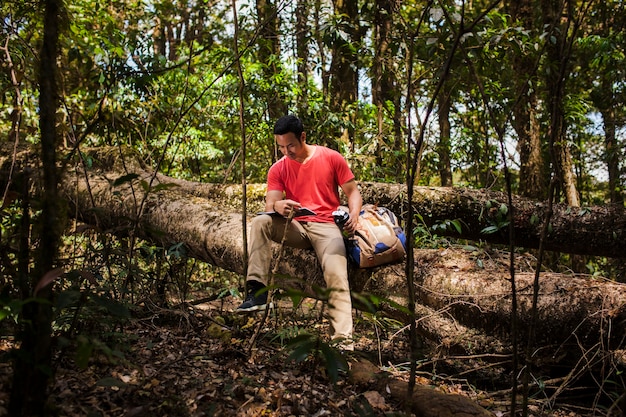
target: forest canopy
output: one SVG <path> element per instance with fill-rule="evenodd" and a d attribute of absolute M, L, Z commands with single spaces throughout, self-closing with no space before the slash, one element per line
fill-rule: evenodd
<path fill-rule="evenodd" d="M 621 0 L 506 0 L 502 1 L 292 0 L 221 1 L 217 0 L 4 0 L 0 5 L 0 119 L 2 208 L 0 244 L 0 334 L 29 355 L 15 355 L 10 410 L 15 416 L 43 414 L 53 350 L 71 346 L 84 366 L 98 349 L 111 357 L 113 349 L 97 338 L 103 310 L 119 319 L 150 298 L 164 302 L 165 287 L 176 282 L 181 293 L 188 294 L 188 283 L 198 278 L 198 264 L 187 258 L 182 242 L 165 247 L 137 235 L 144 202 L 175 185 L 154 183 L 130 169 L 138 160 L 147 176 L 241 187 L 264 183 L 268 167 L 281 156 L 271 132 L 275 119 L 290 112 L 304 120 L 308 142 L 328 146 L 344 154 L 359 181 L 405 185 L 408 204 L 398 206 L 413 247 L 436 249 L 468 245 L 463 235 L 450 239 L 451 231 L 468 230 L 456 216 L 431 224 L 412 206 L 414 185 L 502 192 L 505 201 L 484 208 L 496 219 L 479 233 L 500 233 L 509 244 L 511 271 L 514 267 L 514 195 L 536 203 L 551 219 L 553 204 L 568 208 L 560 213 L 582 216 L 603 207 L 620 219 L 624 208 L 626 117 L 626 3 Z M 121 198 L 115 187 L 130 186 L 130 196 L 145 195 L 127 229 L 98 230 L 98 224 L 80 224 L 60 189 L 69 172 L 88 178 L 109 158 L 123 168 L 110 181 L 113 198 Z M 624 267 L 618 259 L 552 253 L 543 255 L 543 239 L 538 239 L 536 271 L 552 268 L 624 281 Z M 221 272 L 211 272 L 214 290 L 237 296 L 237 282 L 223 283 Z M 413 288 L 414 253 L 409 249 L 406 262 L 407 288 Z M 27 167 L 17 156 L 26 146 L 37 155 Z M 231 211 L 246 211 L 246 199 Z M 543 238 L 552 224 L 546 220 Z"/>
<path fill-rule="evenodd" d="M 236 15 L 229 1 L 115 1 L 106 5 L 86 0 L 65 3 L 60 21 L 58 75 L 61 97 L 59 112 L 59 145 L 70 147 L 130 144 L 155 167 L 167 174 L 210 182 L 241 182 L 242 134 L 246 141 L 246 177 L 252 182 L 263 182 L 267 165 L 277 157 L 270 128 L 275 118 L 290 111 L 304 118 L 311 142 L 329 145 L 345 153 L 360 180 L 404 182 L 407 142 L 420 148 L 419 183 L 425 185 L 453 185 L 504 189 L 503 166 L 511 169 L 514 190 L 524 196 L 546 198 L 551 172 L 560 172 L 560 199 L 581 205 L 623 201 L 624 83 L 624 2 L 520 2 L 424 3 L 381 1 L 316 2 L 296 1 L 236 2 Z M 43 23 L 40 2 L 2 2 L 2 132 L 7 141 L 38 142 L 37 75 Z M 558 150 L 551 155 L 551 142 Z"/>

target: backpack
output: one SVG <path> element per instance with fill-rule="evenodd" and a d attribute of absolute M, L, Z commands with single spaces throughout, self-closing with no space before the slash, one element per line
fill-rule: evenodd
<path fill-rule="evenodd" d="M 388 209 L 371 204 L 364 204 L 359 217 L 359 223 L 353 236 L 346 239 L 346 249 L 349 257 L 361 268 L 369 268 L 402 260 L 406 253 L 406 237 L 396 215 Z"/>

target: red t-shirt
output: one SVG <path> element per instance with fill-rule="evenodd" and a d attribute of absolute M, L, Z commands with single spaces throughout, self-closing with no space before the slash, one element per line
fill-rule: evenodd
<path fill-rule="evenodd" d="M 322 146 L 312 145 L 316 147 L 313 156 L 303 164 L 284 156 L 270 167 L 267 178 L 267 191 L 283 191 L 286 199 L 291 199 L 298 202 L 303 206 L 316 212 L 317 216 L 306 216 L 298 217 L 298 221 L 333 222 L 332 212 L 340 205 L 339 186 L 353 179 L 354 175 L 342 155 L 336 151 Z"/>

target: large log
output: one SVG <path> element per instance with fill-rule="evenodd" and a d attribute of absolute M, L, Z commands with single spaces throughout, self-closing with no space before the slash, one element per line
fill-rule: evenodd
<path fill-rule="evenodd" d="M 73 210 L 85 221 L 99 226 L 103 230 L 132 230 L 136 235 L 158 242 L 165 246 L 183 241 L 192 256 L 238 274 L 243 274 L 243 217 L 231 208 L 237 204 L 221 194 L 211 199 L 194 196 L 171 188 L 145 194 L 139 179 L 111 186 L 123 173 L 105 173 L 88 172 L 67 178 L 63 185 L 66 198 L 74 204 Z M 492 259 L 493 255 L 475 250 L 415 250 L 417 284 L 416 289 L 421 303 L 435 310 L 443 310 L 462 324 L 506 339 L 510 328 L 511 306 L 511 291 L 507 265 Z M 537 319 L 534 326 L 540 345 L 560 345 L 570 341 L 584 349 L 600 342 L 611 348 L 616 348 L 624 341 L 626 317 L 626 285 L 589 277 L 549 273 L 542 273 Z M 353 289 L 369 291 L 402 304 L 406 303 L 406 281 L 404 277 L 404 266 L 400 264 L 369 270 L 351 270 L 351 282 Z M 287 248 L 277 271 L 280 276 L 296 278 L 308 283 L 323 284 L 320 268 L 313 252 Z M 531 325 L 532 273 L 522 268 L 525 263 L 520 261 L 516 276 L 519 307 L 519 337 L 525 339 Z"/>
<path fill-rule="evenodd" d="M 468 240 L 507 244 L 509 239 L 505 216 L 500 208 L 508 203 L 506 195 L 500 192 L 462 188 L 429 187 L 415 186 L 412 204 L 416 212 L 420 214 L 426 226 L 431 227 L 455 221 L 462 226 L 461 234 L 453 227 L 437 227 L 435 233 L 441 236 L 460 237 Z M 626 255 L 623 243 L 626 239 L 626 212 L 622 206 L 596 206 L 575 208 L 555 203 L 544 245 L 545 250 L 574 254 L 602 256 L 623 259 Z M 122 156 L 117 148 L 98 148 L 90 150 L 84 154 L 105 172 L 111 172 L 110 180 L 131 172 L 136 173 L 153 185 L 164 184 L 174 185 L 178 190 L 213 201 L 220 206 L 226 204 L 235 212 L 241 211 L 242 189 L 240 185 L 207 184 L 180 180 L 157 174 L 152 178 L 151 172 L 144 170 L 138 160 L 130 156 L 121 167 Z M 546 203 L 513 196 L 513 208 L 514 242 L 516 247 L 538 248 L 542 229 L 547 219 L 547 208 Z M 361 182 L 359 186 L 365 201 L 387 206 L 401 215 L 406 211 L 406 185 Z M 263 184 L 248 184 L 247 189 L 247 200 L 250 205 L 248 211 L 253 212 L 261 208 L 265 189 Z M 3 188 L 12 162 L 11 151 L 4 143 L 0 157 L 0 184 Z M 17 170 L 37 160 L 30 149 L 20 149 L 16 166 Z"/>
<path fill-rule="evenodd" d="M 432 228 L 447 221 L 457 221 L 462 230 L 460 235 L 455 227 L 436 227 L 437 235 L 501 244 L 509 244 L 506 214 L 500 207 L 508 205 L 506 195 L 501 192 L 453 187 L 434 187 L 414 186 L 413 204 L 415 211 L 420 214 L 425 225 Z M 626 241 L 626 212 L 622 206 L 597 206 L 576 208 L 561 204 L 554 204 L 552 209 L 549 230 L 544 242 L 544 249 L 551 251 L 575 254 L 625 258 L 626 254 L 622 242 Z M 548 216 L 546 203 L 513 196 L 513 219 L 515 234 L 515 247 L 539 249 L 541 233 Z M 386 206 L 402 216 L 406 209 L 406 185 L 362 182 L 359 185 L 364 201 Z M 241 186 L 198 183 L 182 181 L 159 174 L 155 177 L 159 183 L 176 184 L 180 189 L 195 195 L 216 198 L 223 196 L 241 196 Z M 249 201 L 258 203 L 263 196 L 264 185 L 252 184 L 248 193 Z"/>
<path fill-rule="evenodd" d="M 437 228 L 437 235 L 453 236 L 476 241 L 486 241 L 494 243 L 507 243 L 509 239 L 505 213 L 501 208 L 508 209 L 507 196 L 501 192 L 453 187 L 415 187 L 412 203 L 428 227 L 449 220 L 458 220 L 463 227 L 460 236 L 455 228 Z M 626 254 L 623 244 L 626 239 L 626 213 L 623 206 L 597 206 L 577 208 L 555 203 L 552 208 L 547 235 L 543 244 L 546 250 L 574 254 L 625 258 Z M 513 218 L 515 247 L 538 248 L 542 230 L 547 219 L 547 203 L 513 196 Z M 366 200 L 380 203 L 399 211 L 404 203 L 402 196 L 406 194 L 406 186 L 395 184 L 380 185 L 366 182 L 362 186 Z"/>

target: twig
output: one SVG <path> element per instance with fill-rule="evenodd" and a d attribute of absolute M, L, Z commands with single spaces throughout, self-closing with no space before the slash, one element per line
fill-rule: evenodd
<path fill-rule="evenodd" d="M 272 287 L 274 284 L 274 278 L 278 271 L 278 266 L 280 265 L 284 251 L 285 243 L 289 226 L 295 214 L 296 210 L 292 209 L 286 219 L 284 230 L 281 240 L 278 255 L 269 277 L 268 294 L 266 305 L 263 316 L 253 336 L 250 340 L 250 344 L 248 350 L 249 354 L 255 346 L 256 342 L 269 314 L 270 307 L 273 299 L 273 292 Z"/>

